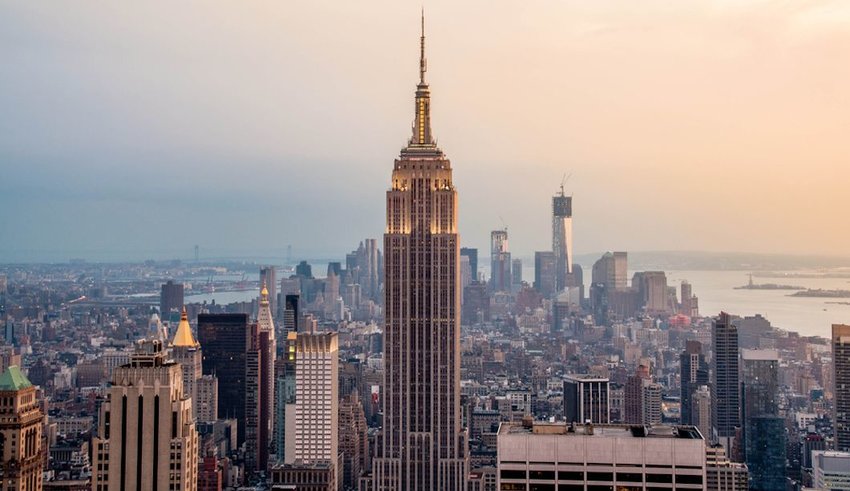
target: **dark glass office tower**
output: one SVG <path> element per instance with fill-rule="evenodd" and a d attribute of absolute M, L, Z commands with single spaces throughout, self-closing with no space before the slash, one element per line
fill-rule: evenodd
<path fill-rule="evenodd" d="M 203 354 L 203 373 L 217 376 L 219 385 L 219 397 L 218 416 L 221 419 L 233 418 L 238 420 L 238 446 L 245 442 L 246 376 L 247 355 L 250 340 L 249 319 L 248 314 L 198 314 L 198 335 L 200 344 L 204 347 Z"/>
<path fill-rule="evenodd" d="M 786 487 L 786 437 L 784 419 L 779 416 L 779 389 L 778 372 L 779 358 L 777 350 L 753 350 L 745 349 L 741 351 L 742 385 L 742 399 L 743 441 L 744 459 L 748 466 L 751 490 L 770 491 L 784 491 Z"/>
<path fill-rule="evenodd" d="M 702 345 L 697 341 L 689 340 L 686 344 L 686 348 L 680 357 L 681 411 L 681 423 L 687 425 L 695 425 L 694 421 L 692 405 L 692 397 L 696 390 L 701 386 L 709 384 L 709 367 L 702 350 Z M 707 438 L 710 435 L 703 435 Z"/>
<path fill-rule="evenodd" d="M 727 450 L 731 455 L 733 442 L 737 429 L 741 426 L 740 403 L 738 331 L 732 320 L 732 316 L 722 311 L 713 321 L 712 330 L 713 350 L 712 405 L 712 416 L 713 440 L 718 440 Z"/>
<path fill-rule="evenodd" d="M 168 280 L 166 283 L 161 285 L 160 304 L 160 317 L 163 321 L 167 321 L 171 320 L 172 315 L 178 319 L 184 303 L 184 285 L 181 283 L 176 283 L 172 280 Z"/>

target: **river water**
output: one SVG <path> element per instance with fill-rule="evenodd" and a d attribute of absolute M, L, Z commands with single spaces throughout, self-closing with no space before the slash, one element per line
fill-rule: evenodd
<path fill-rule="evenodd" d="M 699 308 L 701 315 L 714 316 L 723 311 L 742 316 L 761 314 L 776 327 L 808 336 L 830 337 L 832 323 L 850 324 L 850 306 L 826 302 L 850 302 L 850 298 L 838 299 L 795 297 L 787 296 L 794 291 L 786 290 L 738 290 L 734 287 L 745 285 L 749 280 L 749 271 L 701 271 L 667 271 L 668 285 L 676 287 L 678 292 L 681 281 L 686 280 L 691 283 L 694 294 L 699 297 Z M 754 283 L 769 283 L 786 284 L 815 289 L 839 289 L 850 290 L 850 278 L 778 278 L 754 277 Z M 247 301 L 258 297 L 259 290 L 219 292 L 187 296 L 187 302 L 215 302 L 219 304 Z M 524 268 L 524 279 L 533 281 L 533 268 Z"/>

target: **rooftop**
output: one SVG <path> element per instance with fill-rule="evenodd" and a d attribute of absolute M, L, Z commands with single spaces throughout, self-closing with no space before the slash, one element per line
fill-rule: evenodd
<path fill-rule="evenodd" d="M 535 422 L 530 425 L 521 423 L 502 423 L 499 428 L 499 435 L 527 434 L 544 435 L 589 436 L 596 438 L 670 438 L 702 440 L 703 437 L 697 428 L 692 426 L 669 426 L 665 425 L 649 426 L 613 424 L 581 425 L 569 425 L 565 423 L 553 423 Z"/>
<path fill-rule="evenodd" d="M 0 376 L 0 390 L 7 391 L 15 391 L 30 387 L 32 386 L 32 384 L 16 365 L 10 365 Z"/>

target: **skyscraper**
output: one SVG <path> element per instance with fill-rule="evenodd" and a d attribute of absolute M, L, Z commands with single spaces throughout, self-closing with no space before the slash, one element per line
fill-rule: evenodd
<path fill-rule="evenodd" d="M 731 445 L 736 433 L 736 429 L 741 426 L 740 407 L 738 332 L 729 314 L 722 312 L 713 320 L 712 327 L 713 355 L 712 362 L 712 385 L 711 389 L 712 401 L 712 436 L 725 446 L 729 454 L 732 450 Z"/>
<path fill-rule="evenodd" d="M 36 389 L 16 364 L 5 369 L 0 378 L 0 435 L 0 476 L 3 490 L 16 491 L 36 491 L 42 489 L 42 472 L 44 465 L 42 446 L 42 435 L 43 417 L 36 394 Z"/>
<path fill-rule="evenodd" d="M 478 249 L 474 248 L 462 247 L 460 251 L 461 256 L 465 256 L 469 258 L 470 267 L 471 271 L 471 277 L 472 281 L 478 281 L 478 276 L 479 272 L 478 267 Z"/>
<path fill-rule="evenodd" d="M 424 25 L 423 17 L 420 60 L 420 79 L 416 90 L 413 135 L 394 165 L 391 188 L 387 193 L 387 231 L 384 237 L 385 264 L 384 393 L 384 424 L 378 457 L 374 462 L 373 482 L 375 490 L 464 490 L 467 468 L 465 436 L 461 428 L 460 401 L 460 344 L 459 239 L 457 231 L 457 193 L 453 185 L 451 163 L 436 145 L 430 126 L 430 89 L 424 78 L 426 71 Z"/>
<path fill-rule="evenodd" d="M 291 345 L 295 368 L 295 390 L 293 410 L 287 417 L 286 445 L 284 463 L 273 468 L 273 481 L 275 485 L 298 485 L 296 489 L 302 489 L 302 484 L 311 483 L 305 489 L 337 490 L 340 478 L 339 459 L 339 396 L 338 384 L 339 364 L 338 337 L 336 333 L 309 334 L 299 333 L 289 333 L 287 341 L 287 351 Z M 305 480 L 306 475 L 312 476 Z"/>
<path fill-rule="evenodd" d="M 568 286 L 568 275 L 572 273 L 573 254 L 572 233 L 572 196 L 566 196 L 562 185 L 559 194 L 553 197 L 552 248 L 555 258 L 557 288 L 559 292 Z"/>
<path fill-rule="evenodd" d="M 197 406 L 198 394 L 197 387 L 198 381 L 202 376 L 202 354 L 200 346 L 192 334 L 188 319 L 186 308 L 182 307 L 181 319 L 174 337 L 171 343 L 171 353 L 174 360 L 181 366 L 183 386 L 184 393 L 191 397 L 195 403 L 193 406 L 194 415 L 197 420 L 198 414 L 198 404 Z"/>
<path fill-rule="evenodd" d="M 170 321 L 172 314 L 178 313 L 184 304 L 184 285 L 181 283 L 176 283 L 172 280 L 168 280 L 166 283 L 161 285 L 160 304 L 160 317 L 162 321 Z"/>
<path fill-rule="evenodd" d="M 204 374 L 215 375 L 218 379 L 218 418 L 223 419 L 232 418 L 238 420 L 237 444 L 241 445 L 245 440 L 245 414 L 246 404 L 245 397 L 247 356 L 249 336 L 248 314 L 199 314 L 198 319 L 198 333 L 200 344 L 204 347 L 202 365 Z"/>
<path fill-rule="evenodd" d="M 841 451 L 850 451 L 850 325 L 833 324 L 832 329 L 832 341 L 834 372 L 834 394 L 835 402 L 834 417 L 835 449 Z"/>
<path fill-rule="evenodd" d="M 743 438 L 744 459 L 749 469 L 751 485 L 749 489 L 767 491 L 783 491 L 786 487 L 785 471 L 786 461 L 786 443 L 784 421 L 779 415 L 779 389 L 778 372 L 779 358 L 777 350 L 761 350 L 743 349 L 741 353 Z"/>
<path fill-rule="evenodd" d="M 506 228 L 501 230 L 495 230 L 491 232 L 491 268 L 490 287 L 491 291 L 496 292 L 510 291 L 511 283 L 511 256 L 508 246 L 508 232 Z"/>
<path fill-rule="evenodd" d="M 682 424 L 691 425 L 696 425 L 693 418 L 692 403 L 693 395 L 700 386 L 708 385 L 709 381 L 709 368 L 702 351 L 702 345 L 697 341 L 689 340 L 686 344 L 686 348 L 680 357 L 681 412 L 681 420 Z"/>
<path fill-rule="evenodd" d="M 260 274 L 259 279 L 260 285 L 264 286 L 268 291 L 268 295 L 271 311 L 272 313 L 277 313 L 277 293 L 276 270 L 275 266 L 264 266 L 260 268 Z"/>
<path fill-rule="evenodd" d="M 245 410 L 250 413 L 255 411 L 256 418 L 250 416 L 246 422 L 246 430 L 251 437 L 249 448 L 252 454 L 251 459 L 256 459 L 254 469 L 260 471 L 265 470 L 269 462 L 269 451 L 272 445 L 272 439 L 274 424 L 275 376 L 276 343 L 274 322 L 272 316 L 268 288 L 263 284 L 261 291 L 256 329 L 252 329 L 251 348 L 248 353 L 249 363 L 249 369 L 257 368 L 257 377 L 248 376 L 246 387 L 250 394 L 246 395 L 246 401 L 254 400 L 256 404 Z"/>
<path fill-rule="evenodd" d="M 183 391 L 181 369 L 177 363 L 167 360 L 161 341 L 146 341 L 138 343 L 129 363 L 114 370 L 107 400 L 102 406 L 99 421 L 98 436 L 93 439 L 93 476 L 92 489 L 97 491 L 118 490 L 143 490 L 196 489 L 198 466 L 198 435 L 195 429 L 191 400 Z"/>
<path fill-rule="evenodd" d="M 537 251 L 535 254 L 535 271 L 534 288 L 545 298 L 549 298 L 555 293 L 556 289 L 555 257 L 553 252 L 549 251 Z"/>

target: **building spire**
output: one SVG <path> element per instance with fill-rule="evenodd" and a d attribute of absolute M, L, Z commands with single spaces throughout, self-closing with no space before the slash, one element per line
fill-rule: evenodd
<path fill-rule="evenodd" d="M 425 54 L 424 13 L 424 7 L 421 16 L 420 57 L 419 72 L 420 70 L 420 79 L 416 89 L 415 112 L 415 117 L 413 125 L 413 133 L 408 149 L 413 148 L 426 148 L 431 149 L 435 144 L 431 133 L 430 120 L 430 92 L 429 87 L 425 79 L 425 73 L 427 70 L 427 62 Z"/>
<path fill-rule="evenodd" d="M 427 62 L 425 56 L 425 41 L 424 24 L 425 26 L 424 17 L 424 5 L 421 12 L 421 26 L 420 49 L 420 84 L 423 85 L 425 84 L 425 73 L 427 70 Z"/>

